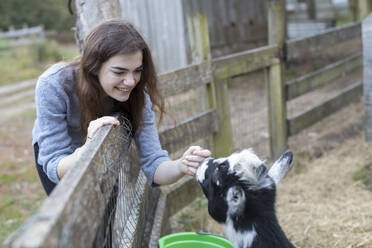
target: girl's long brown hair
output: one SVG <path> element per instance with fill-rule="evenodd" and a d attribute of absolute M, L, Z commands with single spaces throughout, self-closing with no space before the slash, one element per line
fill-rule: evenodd
<path fill-rule="evenodd" d="M 142 114 L 145 103 L 145 92 L 149 95 L 153 105 L 160 113 L 160 121 L 164 110 L 164 101 L 157 87 L 157 78 L 155 69 L 150 51 L 144 40 L 132 25 L 119 19 L 112 19 L 97 26 L 89 33 L 85 40 L 82 54 L 79 61 L 70 64 L 75 70 L 76 80 L 77 82 L 75 86 L 80 105 L 80 126 L 84 142 L 86 140 L 87 130 L 89 122 L 105 115 L 109 115 L 115 112 L 128 113 L 132 126 L 133 134 L 140 129 L 142 122 Z M 143 69 L 140 80 L 136 86 L 132 91 L 129 98 L 126 102 L 119 102 L 107 96 L 101 86 L 97 76 L 102 64 L 115 55 L 132 53 L 137 51 L 142 51 L 143 55 Z M 112 106 L 108 110 L 106 106 Z"/>

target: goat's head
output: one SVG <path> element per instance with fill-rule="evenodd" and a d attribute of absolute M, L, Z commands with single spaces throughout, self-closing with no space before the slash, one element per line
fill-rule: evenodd
<path fill-rule="evenodd" d="M 280 180 L 290 169 L 293 156 L 291 152 L 286 152 L 267 170 L 263 161 L 258 158 L 251 149 L 247 149 L 238 153 L 234 153 L 228 157 L 216 159 L 210 158 L 203 161 L 196 173 L 196 178 L 202 188 L 204 193 L 208 199 L 208 210 L 211 216 L 217 221 L 222 224 L 226 222 L 227 217 L 251 214 L 257 214 L 258 209 L 270 207 L 274 209 L 276 186 Z"/>

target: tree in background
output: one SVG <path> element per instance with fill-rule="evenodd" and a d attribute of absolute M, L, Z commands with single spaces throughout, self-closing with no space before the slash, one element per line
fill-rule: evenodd
<path fill-rule="evenodd" d="M 42 24 L 46 30 L 66 31 L 70 31 L 75 24 L 75 16 L 71 16 L 68 12 L 66 0 L 0 0 L 0 30 L 7 31 L 10 26 L 12 26 L 17 29 L 22 27 L 25 24 L 29 26 L 36 26 Z"/>

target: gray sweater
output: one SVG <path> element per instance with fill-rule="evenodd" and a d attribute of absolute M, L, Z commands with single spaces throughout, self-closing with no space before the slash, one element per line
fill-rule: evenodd
<path fill-rule="evenodd" d="M 33 137 L 32 144 L 38 143 L 39 149 L 39 155 L 37 163 L 42 166 L 49 179 L 57 184 L 59 180 L 57 174 L 57 165 L 62 158 L 73 153 L 76 149 L 82 145 L 82 136 L 80 132 L 79 113 L 79 104 L 77 96 L 73 89 L 72 72 L 64 70 L 65 64 L 60 63 L 52 66 L 41 75 L 38 80 L 35 91 L 36 113 L 36 118 L 32 134 Z M 135 134 L 135 141 L 139 157 L 139 161 L 143 171 L 147 177 L 149 185 L 153 185 L 153 176 L 159 164 L 169 159 L 167 151 L 163 150 L 161 147 L 156 127 L 155 115 L 152 109 L 152 104 L 148 95 L 146 95 L 146 104 L 143 113 L 143 124 L 141 132 Z"/>

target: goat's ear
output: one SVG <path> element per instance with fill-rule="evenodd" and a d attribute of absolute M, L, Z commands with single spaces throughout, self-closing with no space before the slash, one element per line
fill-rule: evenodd
<path fill-rule="evenodd" d="M 228 189 L 226 199 L 231 213 L 236 213 L 242 211 L 242 210 L 244 207 L 246 199 L 244 191 L 242 187 L 238 186 L 234 186 Z"/>
<path fill-rule="evenodd" d="M 267 170 L 266 166 L 263 164 L 259 166 L 256 170 L 257 179 L 258 178 L 259 178 L 266 174 Z"/>
<path fill-rule="evenodd" d="M 279 157 L 279 159 L 275 161 L 275 162 L 271 167 L 269 170 L 268 175 L 274 180 L 275 184 L 278 184 L 282 177 L 285 176 L 291 167 L 292 162 L 293 158 L 293 153 L 289 151 L 287 151 Z"/>

